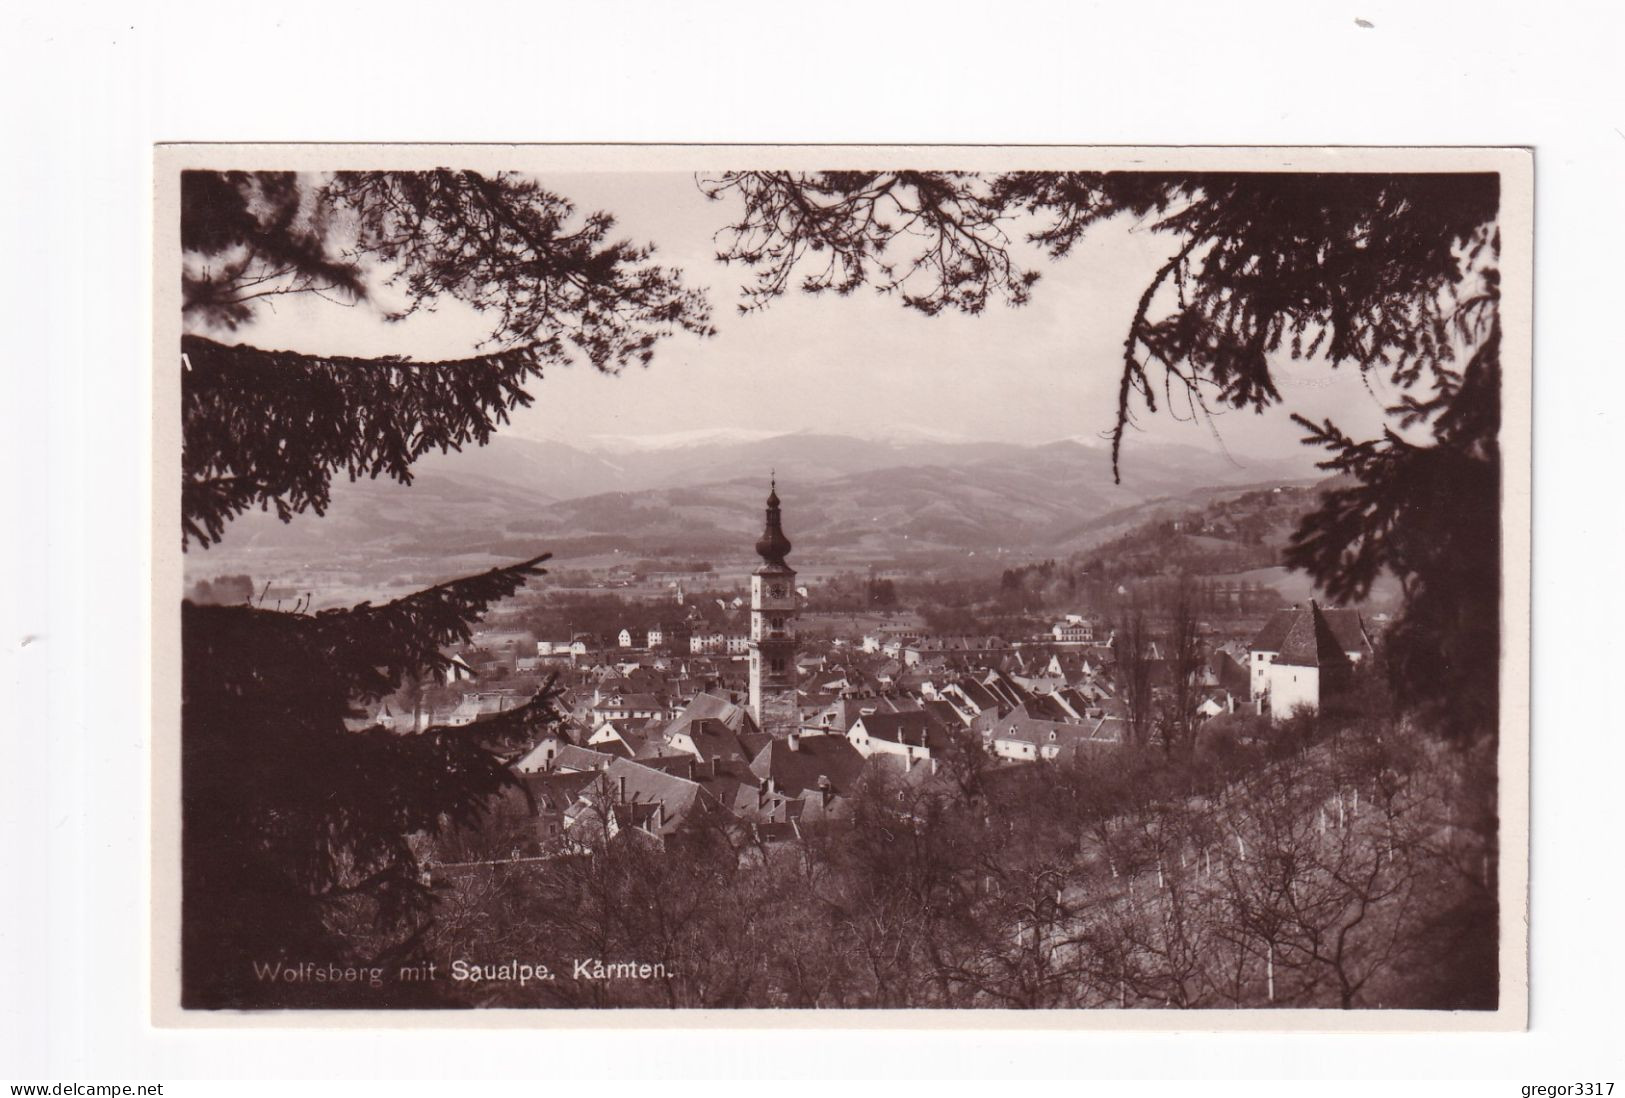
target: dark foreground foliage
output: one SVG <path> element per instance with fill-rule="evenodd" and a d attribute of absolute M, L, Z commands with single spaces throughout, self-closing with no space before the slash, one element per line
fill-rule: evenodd
<path fill-rule="evenodd" d="M 676 332 L 710 335 L 707 303 L 673 271 L 653 263 L 653 247 L 616 240 L 607 213 L 578 214 L 571 202 L 522 177 L 440 170 L 403 173 L 184 172 L 181 180 L 182 314 L 191 331 L 180 347 L 183 438 L 182 544 L 205 548 L 221 539 L 229 522 L 249 508 L 273 509 L 282 519 L 326 509 L 332 477 L 388 477 L 409 484 L 412 463 L 427 452 L 485 443 L 513 409 L 527 405 L 544 365 L 580 362 L 608 373 L 649 362 L 659 341 Z M 355 708 L 444 669 L 446 647 L 468 640 L 469 623 L 539 570 L 540 557 L 487 575 L 439 586 L 388 604 L 310 614 L 271 612 L 242 597 L 182 607 L 183 681 L 182 777 L 183 997 L 188 1006 L 245 1006 L 267 1001 L 265 966 L 394 964 L 416 957 L 434 905 L 419 872 L 416 845 L 448 826 L 473 823 L 493 793 L 510 782 L 505 757 L 554 717 L 549 693 L 476 729 L 431 729 L 414 735 L 346 730 Z M 428 362 L 300 354 L 206 338 L 241 329 L 271 299 L 313 293 L 354 303 L 393 298 L 385 322 L 454 298 L 494 318 L 488 341 L 464 360 Z M 321 1005 L 344 991 L 343 984 L 302 980 L 276 985 L 290 1005 Z"/>
<path fill-rule="evenodd" d="M 277 612 L 246 605 L 183 605 L 182 875 L 184 997 L 188 1006 L 247 1006 L 265 1001 L 265 987 L 254 966 L 409 958 L 430 918 L 433 897 L 421 879 L 416 842 L 452 825 L 475 823 L 487 799 L 513 781 L 504 763 L 556 717 L 548 690 L 523 707 L 475 725 L 402 734 L 379 727 L 351 732 L 344 721 L 364 715 L 358 706 L 394 693 L 405 681 L 435 676 L 447 665 L 440 648 L 468 639 L 468 625 L 484 608 L 541 572 L 541 558 L 426 590 L 382 606 L 308 614 Z M 316 1005 L 334 990 L 322 986 L 296 994 Z M 369 932 L 355 935 L 356 915 L 365 912 Z"/>

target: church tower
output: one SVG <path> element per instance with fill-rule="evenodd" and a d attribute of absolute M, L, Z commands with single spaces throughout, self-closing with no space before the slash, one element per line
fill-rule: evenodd
<path fill-rule="evenodd" d="M 796 695 L 796 677 L 794 620 L 798 606 L 794 582 L 796 573 L 784 561 L 792 547 L 781 526 L 780 501 L 777 495 L 775 478 L 767 500 L 765 528 L 755 547 L 764 563 L 753 572 L 751 583 L 751 625 L 749 643 L 750 709 L 762 731 L 782 737 L 799 729 L 799 713 Z"/>

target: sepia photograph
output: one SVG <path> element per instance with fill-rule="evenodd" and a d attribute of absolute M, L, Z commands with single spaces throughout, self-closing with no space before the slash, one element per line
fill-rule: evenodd
<path fill-rule="evenodd" d="M 1522 1028 L 1526 998 L 1531 168 L 1522 149 L 172 145 L 156 155 L 153 1009 L 174 1025 L 320 1011 L 430 1017 L 497 1008 L 580 1021 L 596 1012 L 749 1017 L 1049 1016 L 1065 1023 Z"/>
<path fill-rule="evenodd" d="M 789 1095 L 952 1095 L 996 1088 L 1160 1098 L 1613 1098 L 1622 1074 L 1618 705 L 1625 529 L 1616 489 L 1625 407 L 1616 269 L 1625 250 L 1621 4 L 1233 3 L 672 3 L 29 4 L 8 22 L 4 266 L 11 352 L 0 374 L 0 513 L 7 533 L 1 599 L 0 1094 L 113 1098 L 535 1094 L 636 1081 L 681 1095 L 768 1085 Z"/>

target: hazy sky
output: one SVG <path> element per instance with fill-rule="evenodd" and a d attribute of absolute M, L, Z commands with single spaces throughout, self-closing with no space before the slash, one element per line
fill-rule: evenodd
<path fill-rule="evenodd" d="M 1065 261 L 1033 260 L 1042 277 L 1024 308 L 993 304 L 980 316 L 921 316 L 867 289 L 848 297 L 789 295 L 760 312 L 740 316 L 735 308 L 747 270 L 716 263 L 714 233 L 740 212 L 732 202 L 708 202 L 688 173 L 547 174 L 543 185 L 574 200 L 579 210 L 605 209 L 616 216 L 618 234 L 657 246 L 657 262 L 682 268 L 689 283 L 709 289 L 717 335 L 705 340 L 681 334 L 662 341 L 651 365 L 608 378 L 585 366 L 553 369 L 534 390 L 536 405 L 515 417 L 512 432 L 567 441 L 585 434 L 646 434 L 705 428 L 746 427 L 884 436 L 888 431 L 921 429 L 978 439 L 1031 442 L 1107 432 L 1112 426 L 1124 335 L 1138 297 L 1155 270 L 1179 245 L 1174 238 L 1122 220 L 1099 226 Z M 347 307 L 304 296 L 265 309 L 244 337 L 261 346 L 358 355 L 399 354 L 425 359 L 466 355 L 488 331 L 488 322 L 454 301 L 397 325 L 384 324 L 375 305 Z M 1301 447 L 1288 409 L 1317 418 L 1327 415 L 1357 434 L 1374 432 L 1393 396 L 1373 376 L 1369 390 L 1357 371 L 1283 363 L 1280 378 L 1285 407 L 1260 416 L 1232 411 L 1216 421 L 1225 446 L 1237 455 L 1302 456 L 1307 466 L 1315 454 Z M 1209 426 L 1178 421 L 1161 411 L 1140 420 L 1150 436 L 1218 450 Z"/>

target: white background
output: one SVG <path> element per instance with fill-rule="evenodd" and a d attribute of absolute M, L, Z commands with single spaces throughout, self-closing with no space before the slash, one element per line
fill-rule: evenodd
<path fill-rule="evenodd" d="M 88 5 L 76 13 L 38 5 L 4 14 L 4 125 L 0 478 L 0 851 L 0 1079 L 411 1077 L 862 1075 L 1503 1079 L 1480 1093 L 1518 1094 L 1515 1084 L 1620 1077 L 1621 884 L 1617 813 L 1625 687 L 1620 605 L 1621 257 L 1625 255 L 1625 98 L 1617 54 L 1625 36 L 1618 4 L 1224 3 L 611 4 L 457 3 Z M 261 1032 L 158 1032 L 145 1023 L 146 636 L 150 147 L 156 140 L 344 140 L 1529 145 L 1537 149 L 1535 669 L 1531 1032 L 1524 1034 L 1428 1036 L 1157 1035 L 943 1032 Z"/>

